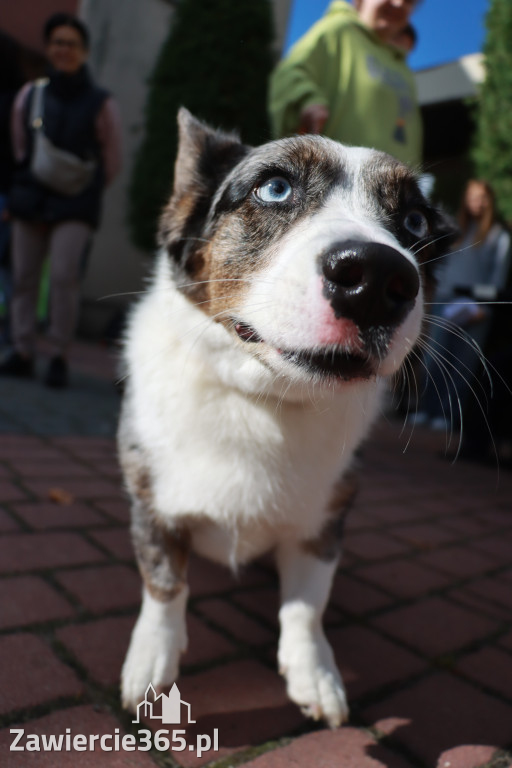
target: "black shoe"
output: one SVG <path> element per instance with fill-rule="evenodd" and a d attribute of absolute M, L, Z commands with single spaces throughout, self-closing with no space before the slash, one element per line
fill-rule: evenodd
<path fill-rule="evenodd" d="M 0 375 L 5 376 L 12 376 L 22 378 L 32 378 L 34 375 L 34 363 L 33 358 L 28 358 L 24 357 L 15 351 L 11 351 L 0 363 Z"/>
<path fill-rule="evenodd" d="M 44 380 L 44 384 L 49 387 L 56 388 L 65 388 L 68 384 L 68 365 L 66 360 L 60 356 L 54 356 L 50 361 L 46 375 Z"/>

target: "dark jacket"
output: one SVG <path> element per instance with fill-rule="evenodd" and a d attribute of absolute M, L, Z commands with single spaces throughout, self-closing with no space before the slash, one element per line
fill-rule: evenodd
<path fill-rule="evenodd" d="M 34 89 L 30 93 L 26 101 L 24 121 L 27 138 L 27 153 L 15 172 L 14 183 L 9 199 L 9 208 L 14 217 L 26 220 L 53 223 L 69 220 L 83 221 L 96 228 L 99 224 L 102 194 L 105 184 L 105 178 L 101 150 L 96 134 L 96 120 L 105 100 L 109 96 L 108 92 L 94 84 L 85 66 L 79 72 L 71 76 L 55 71 L 50 72 L 49 82 L 44 91 L 44 132 L 56 147 L 69 151 L 83 159 L 95 159 L 97 166 L 93 180 L 83 192 L 74 196 L 64 196 L 40 184 L 33 176 L 30 170 L 30 161 L 33 143 L 33 130 L 30 124 L 30 115 Z"/>

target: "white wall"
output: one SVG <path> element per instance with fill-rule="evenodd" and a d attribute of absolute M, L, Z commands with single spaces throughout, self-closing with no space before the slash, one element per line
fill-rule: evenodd
<path fill-rule="evenodd" d="M 126 303 L 126 297 L 106 298 L 111 296 L 139 290 L 142 284 L 142 278 L 147 272 L 147 257 L 131 244 L 126 223 L 127 207 L 127 193 L 135 151 L 142 137 L 148 78 L 162 43 L 168 32 L 173 9 L 171 4 L 162 0 L 82 0 L 80 14 L 91 30 L 91 51 L 89 63 L 98 83 L 110 90 L 117 102 L 121 113 L 123 132 L 123 170 L 105 194 L 102 226 L 95 236 L 83 292 L 84 303 L 81 326 L 85 324 L 90 332 L 101 332 L 115 307 Z"/>

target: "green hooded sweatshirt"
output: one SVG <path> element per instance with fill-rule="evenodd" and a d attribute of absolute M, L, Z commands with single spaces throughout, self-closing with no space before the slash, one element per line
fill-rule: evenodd
<path fill-rule="evenodd" d="M 312 104 L 323 104 L 329 109 L 330 115 L 324 128 L 324 135 L 346 144 L 371 147 L 384 151 L 413 166 L 417 166 L 421 163 L 422 140 L 421 116 L 417 105 L 414 79 L 401 51 L 381 41 L 376 34 L 362 22 L 353 6 L 343 0 L 334 0 L 323 17 L 294 45 L 287 58 L 281 61 L 271 76 L 269 98 L 269 109 L 275 138 L 297 133 L 302 108 Z"/>

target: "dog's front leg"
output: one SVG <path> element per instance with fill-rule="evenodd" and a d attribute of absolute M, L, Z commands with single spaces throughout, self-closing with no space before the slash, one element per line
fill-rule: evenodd
<path fill-rule="evenodd" d="M 132 510 L 132 535 L 139 568 L 144 583 L 142 605 L 138 619 L 133 631 L 127 655 L 122 669 L 122 702 L 124 707 L 133 711 L 142 699 L 149 683 L 156 687 L 172 683 L 178 675 L 180 654 L 185 651 L 187 644 L 185 616 L 188 588 L 185 578 L 189 544 L 187 532 L 181 531 L 169 531 L 157 523 L 145 504 L 137 499 Z"/>
<path fill-rule="evenodd" d="M 322 616 L 329 596 L 332 580 L 338 561 L 337 557 L 325 560 L 308 551 L 302 543 L 285 543 L 278 548 L 277 559 L 281 582 L 280 635 L 278 654 L 279 671 L 286 677 L 288 695 L 298 705 L 306 715 L 317 719 L 324 718 L 331 728 L 338 727 L 348 716 L 348 708 L 342 681 L 335 662 L 332 650 L 325 636 L 322 625 Z"/>
<path fill-rule="evenodd" d="M 287 541 L 280 544 L 277 550 L 277 560 L 281 583 L 281 606 L 279 614 L 281 629 L 278 653 L 279 669 L 286 679 L 288 695 L 308 715 L 316 719 L 324 718 L 332 728 L 337 727 L 348 718 L 348 708 L 343 684 L 330 646 L 325 636 L 322 625 L 322 616 L 328 600 L 333 576 L 336 570 L 339 558 L 345 518 L 351 507 L 357 491 L 357 476 L 351 470 L 335 484 L 328 507 L 328 518 L 316 539 L 304 541 Z"/>
<path fill-rule="evenodd" d="M 328 599 L 333 575 L 337 567 L 338 557 L 326 561 L 310 552 L 300 543 L 288 543 L 278 546 L 277 561 L 281 581 L 280 636 L 278 652 L 279 671 L 286 677 L 288 695 L 299 706 L 305 714 L 316 719 L 324 718 L 331 728 L 338 727 L 348 716 L 348 708 L 342 681 L 335 662 L 332 650 L 325 636 L 322 625 L 322 616 Z"/>

